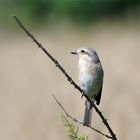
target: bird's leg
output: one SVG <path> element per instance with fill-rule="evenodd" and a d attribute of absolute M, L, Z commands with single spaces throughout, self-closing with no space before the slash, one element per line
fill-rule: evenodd
<path fill-rule="evenodd" d="M 91 106 L 97 101 L 95 99 L 91 99 Z"/>
<path fill-rule="evenodd" d="M 82 91 L 81 100 L 86 93 L 85 90 Z"/>

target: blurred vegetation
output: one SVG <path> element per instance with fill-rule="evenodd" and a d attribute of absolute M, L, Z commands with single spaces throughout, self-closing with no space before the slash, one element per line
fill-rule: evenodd
<path fill-rule="evenodd" d="M 77 24 L 81 24 L 90 23 L 97 21 L 103 18 L 106 19 L 121 17 L 127 16 L 127 13 L 129 13 L 131 17 L 138 19 L 139 18 L 140 10 L 140 0 L 0 0 L 0 23 L 3 23 L 7 22 L 7 14 L 9 18 L 13 14 L 15 14 L 31 23 L 38 24 L 44 23 L 45 24 L 46 22 L 52 24 L 57 22 L 61 22 L 67 20 L 71 21 Z"/>
<path fill-rule="evenodd" d="M 63 114 L 61 114 L 61 119 L 63 123 L 64 127 L 65 125 L 67 135 L 69 139 L 70 140 L 88 140 L 88 136 L 84 135 L 86 134 L 81 135 L 79 132 L 79 127 L 74 123 L 76 122 L 72 122 L 67 118 L 69 117 L 67 117 Z"/>

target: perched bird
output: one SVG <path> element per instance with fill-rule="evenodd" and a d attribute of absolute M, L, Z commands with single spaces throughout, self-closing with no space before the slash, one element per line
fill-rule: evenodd
<path fill-rule="evenodd" d="M 78 67 L 79 77 L 80 87 L 89 98 L 98 105 L 100 104 L 101 95 L 102 91 L 103 83 L 104 71 L 103 71 L 101 63 L 98 56 L 96 52 L 93 48 L 89 48 L 83 47 L 85 48 L 80 48 L 76 50 L 71 52 L 72 54 L 77 55 L 79 59 L 79 63 Z M 91 125 L 92 109 L 91 103 L 90 102 L 86 100 L 85 105 L 85 111 L 83 123 L 85 125 Z"/>

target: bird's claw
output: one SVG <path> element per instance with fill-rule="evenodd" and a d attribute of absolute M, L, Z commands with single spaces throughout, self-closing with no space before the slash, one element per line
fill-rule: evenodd
<path fill-rule="evenodd" d="M 95 99 L 92 99 L 91 102 L 92 106 L 96 101 Z"/>
<path fill-rule="evenodd" d="M 83 91 L 81 96 L 81 100 L 85 94 L 85 91 Z"/>

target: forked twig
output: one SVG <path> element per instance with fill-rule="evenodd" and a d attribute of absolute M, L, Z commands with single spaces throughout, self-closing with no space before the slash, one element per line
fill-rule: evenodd
<path fill-rule="evenodd" d="M 44 48 L 46 47 L 43 47 L 41 43 L 39 43 L 35 37 L 25 28 L 18 18 L 14 15 L 13 16 L 13 17 L 17 23 L 20 27 L 20 28 L 24 30 L 24 31 L 33 41 L 40 49 L 42 49 L 43 52 L 55 63 L 56 67 L 58 67 L 60 70 L 66 77 L 69 82 L 82 94 L 83 94 L 83 90 L 79 87 L 67 73 L 64 69 L 54 57 Z M 117 138 L 113 131 L 109 125 L 107 121 L 107 119 L 105 119 L 105 118 L 102 114 L 100 110 L 99 110 L 95 104 L 92 104 L 92 102 L 89 97 L 85 94 L 83 95 L 92 105 L 92 106 L 96 111 L 100 117 L 107 128 L 110 134 L 111 134 L 112 140 L 117 140 Z"/>
<path fill-rule="evenodd" d="M 83 122 L 75 118 L 68 113 L 65 109 L 60 102 L 59 100 L 58 102 L 58 100 L 54 94 L 52 95 L 55 100 L 59 106 L 63 111 L 66 115 L 68 117 L 72 119 L 73 121 L 82 125 L 85 124 Z M 102 135 L 103 136 L 108 137 L 106 138 L 112 139 L 112 137 L 106 134 L 105 134 L 98 130 L 89 125 L 84 125 L 86 126 L 98 133 Z"/>

